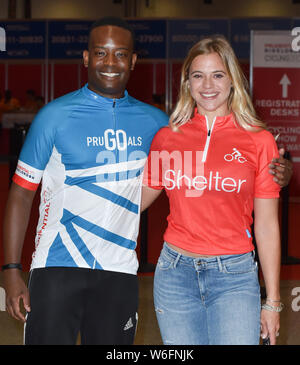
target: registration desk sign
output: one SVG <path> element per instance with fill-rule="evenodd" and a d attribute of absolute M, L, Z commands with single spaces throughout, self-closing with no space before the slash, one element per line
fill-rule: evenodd
<path fill-rule="evenodd" d="M 255 108 L 260 118 L 267 122 L 269 129 L 274 136 L 278 136 L 277 141 L 279 147 L 283 146 L 289 152 L 294 163 L 294 175 L 292 183 L 292 195 L 300 196 L 300 50 L 296 51 L 297 35 L 293 30 L 279 31 L 273 31 L 253 31 L 251 35 L 251 57 L 250 78 L 252 94 Z"/>

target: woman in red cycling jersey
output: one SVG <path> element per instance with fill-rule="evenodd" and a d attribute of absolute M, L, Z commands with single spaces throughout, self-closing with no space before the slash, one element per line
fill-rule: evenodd
<path fill-rule="evenodd" d="M 170 125 L 158 132 L 153 141 L 144 180 L 142 209 L 146 209 L 164 188 L 169 199 L 170 211 L 167 230 L 164 235 L 165 242 L 156 267 L 154 282 L 154 298 L 156 314 L 164 344 L 172 345 L 225 344 L 259 344 L 260 335 L 269 338 L 271 344 L 275 344 L 279 329 L 279 313 L 282 308 L 279 289 L 280 269 L 280 237 L 278 219 L 278 200 L 280 187 L 269 173 L 269 165 L 273 157 L 279 156 L 276 143 L 263 122 L 257 118 L 247 90 L 247 84 L 231 46 L 223 37 L 217 36 L 203 39 L 193 46 L 183 64 L 179 99 L 170 119 Z M 251 228 L 254 210 L 254 229 L 258 253 L 265 283 L 267 296 L 266 302 L 262 305 Z"/>

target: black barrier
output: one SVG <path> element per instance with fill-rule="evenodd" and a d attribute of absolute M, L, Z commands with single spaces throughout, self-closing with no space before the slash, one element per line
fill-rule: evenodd
<path fill-rule="evenodd" d="M 151 263 L 148 263 L 148 212 L 146 209 L 145 211 L 141 213 L 140 226 L 140 253 L 139 268 L 138 272 L 144 273 L 149 272 L 154 272 L 155 270 L 155 265 Z"/>

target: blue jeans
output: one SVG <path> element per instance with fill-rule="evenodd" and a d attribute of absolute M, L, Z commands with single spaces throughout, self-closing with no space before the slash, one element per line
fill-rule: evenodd
<path fill-rule="evenodd" d="M 176 252 L 164 243 L 156 268 L 154 280 L 154 302 L 156 314 L 163 342 L 166 345 L 258 345 L 260 336 L 260 290 L 257 272 L 257 264 L 254 259 L 254 252 L 237 255 L 227 255 L 210 258 L 196 258 L 185 256 Z"/>

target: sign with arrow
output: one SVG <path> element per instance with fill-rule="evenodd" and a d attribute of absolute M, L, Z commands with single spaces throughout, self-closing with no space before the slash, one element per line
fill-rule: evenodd
<path fill-rule="evenodd" d="M 291 83 L 287 75 L 285 73 L 280 81 L 280 85 L 282 85 L 282 96 L 283 98 L 287 98 L 288 96 L 288 85 L 291 85 Z"/>
<path fill-rule="evenodd" d="M 300 51 L 295 51 L 292 46 L 294 37 L 292 31 L 253 31 L 251 35 L 251 58 L 250 77 L 251 89 L 253 100 L 258 116 L 267 123 L 269 129 L 274 136 L 279 135 L 277 141 L 279 147 L 284 147 L 290 154 L 294 163 L 294 172 L 290 187 L 291 196 L 300 196 L 300 91 Z"/>

